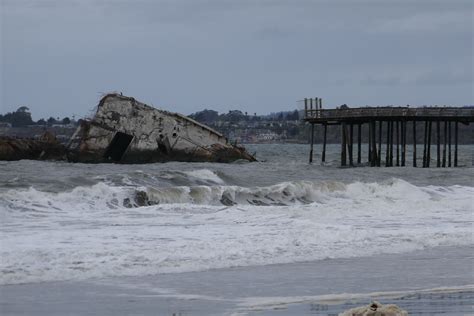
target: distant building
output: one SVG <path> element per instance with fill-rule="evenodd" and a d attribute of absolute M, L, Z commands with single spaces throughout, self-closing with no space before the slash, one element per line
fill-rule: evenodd
<path fill-rule="evenodd" d="M 267 133 L 263 133 L 258 135 L 257 136 L 258 141 L 262 141 L 262 142 L 278 140 L 280 138 L 278 134 L 271 132 Z"/>
<path fill-rule="evenodd" d="M 6 122 L 0 122 L 0 134 L 6 134 L 12 127 L 12 125 L 10 123 Z"/>

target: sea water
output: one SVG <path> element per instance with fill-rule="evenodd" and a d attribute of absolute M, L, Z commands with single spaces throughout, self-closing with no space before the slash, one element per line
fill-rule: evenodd
<path fill-rule="evenodd" d="M 32 161 L 0 162 L 0 285 L 69 280 L 85 280 L 93 278 L 154 275 L 162 273 L 179 273 L 224 268 L 315 261 L 333 258 L 352 258 L 401 253 L 444 246 L 473 246 L 473 202 L 474 190 L 472 160 L 472 146 L 460 146 L 459 168 L 411 168 L 411 155 L 407 160 L 408 167 L 373 168 L 362 165 L 354 168 L 339 168 L 339 146 L 329 145 L 328 162 L 321 164 L 319 155 L 315 155 L 315 164 L 308 164 L 308 145 L 248 145 L 250 151 L 256 151 L 259 163 L 236 162 L 229 164 L 205 163 L 166 163 L 139 165 L 101 164 L 78 164 Z M 137 192 L 146 192 L 147 205 L 134 203 Z M 362 163 L 366 163 L 367 155 L 363 151 Z"/>

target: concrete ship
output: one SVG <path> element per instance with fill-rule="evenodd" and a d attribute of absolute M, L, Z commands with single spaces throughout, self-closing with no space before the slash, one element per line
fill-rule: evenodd
<path fill-rule="evenodd" d="M 100 100 L 94 118 L 82 120 L 63 152 L 55 150 L 62 155 L 48 155 L 48 148 L 41 154 L 23 153 L 10 156 L 7 151 L 2 155 L 2 144 L 0 140 L 0 160 L 35 159 L 44 159 L 67 160 L 71 162 L 94 163 L 147 163 L 173 161 L 200 162 L 230 162 L 241 159 L 255 162 L 255 157 L 247 152 L 244 147 L 231 144 L 222 134 L 190 118 L 180 114 L 157 109 L 140 102 L 131 97 L 124 96 L 116 93 L 106 95 Z M 34 152 L 42 153 L 41 149 Z"/>
<path fill-rule="evenodd" d="M 104 162 L 143 163 L 173 161 L 228 162 L 240 159 L 252 161 L 256 159 L 243 148 L 231 145 L 223 135 L 206 126 L 183 115 L 157 109 L 137 101 L 133 98 L 117 94 L 108 94 L 100 100 L 95 116 L 90 120 L 83 120 L 67 146 L 67 156 L 69 161 L 78 162 Z"/>

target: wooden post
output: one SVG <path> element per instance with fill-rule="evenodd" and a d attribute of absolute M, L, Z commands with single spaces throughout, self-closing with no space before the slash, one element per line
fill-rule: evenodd
<path fill-rule="evenodd" d="M 319 110 L 322 110 L 322 98 L 319 98 Z M 321 116 L 321 111 L 318 111 L 318 116 Z"/>
<path fill-rule="evenodd" d="M 389 153 L 390 149 L 390 121 L 387 121 L 387 126 L 386 131 L 387 129 L 386 142 L 386 163 L 385 161 L 386 167 L 388 167 L 390 166 L 389 161 L 390 157 Z"/>
<path fill-rule="evenodd" d="M 446 167 L 446 163 L 447 145 L 447 127 L 448 125 L 446 120 L 444 123 L 444 135 L 443 154 L 442 163 L 442 167 Z"/>
<path fill-rule="evenodd" d="M 451 121 L 448 121 L 448 167 L 449 167 L 453 166 L 451 164 Z"/>
<path fill-rule="evenodd" d="M 401 159 L 401 166 L 405 166 L 406 160 L 406 122 L 405 120 L 401 122 L 401 130 L 402 136 L 401 134 L 402 143 L 402 147 L 401 152 L 402 150 Z"/>
<path fill-rule="evenodd" d="M 351 166 L 355 165 L 353 163 L 353 123 L 350 123 L 349 128 L 349 141 L 348 145 L 349 153 L 349 165 Z"/>
<path fill-rule="evenodd" d="M 368 126 L 369 130 L 368 135 L 368 162 L 371 163 L 372 154 L 371 149 L 372 151 L 372 146 L 371 142 L 372 138 L 371 133 L 372 135 L 372 128 L 370 122 L 368 122 Z"/>
<path fill-rule="evenodd" d="M 304 100 L 305 114 L 306 119 L 308 116 L 308 111 L 307 98 L 305 98 Z"/>
<path fill-rule="evenodd" d="M 426 168 L 427 154 L 427 144 L 428 126 L 428 121 L 425 121 L 424 132 L 424 141 L 423 158 L 423 168 Z"/>
<path fill-rule="evenodd" d="M 381 157 L 382 139 L 382 121 L 379 121 L 379 128 L 378 143 L 378 147 L 377 162 L 377 166 L 380 167 L 381 165 Z"/>
<path fill-rule="evenodd" d="M 323 145 L 322 158 L 322 162 L 325 162 L 326 152 L 327 133 L 327 124 L 324 124 L 324 130 Z"/>
<path fill-rule="evenodd" d="M 314 138 L 314 123 L 312 123 L 311 126 L 311 143 L 310 152 L 309 163 L 312 163 L 313 161 L 313 154 Z"/>
<path fill-rule="evenodd" d="M 358 154 L 357 163 L 360 164 L 361 164 L 361 128 L 362 124 L 360 122 L 358 125 Z"/>
<path fill-rule="evenodd" d="M 321 100 L 320 98 L 316 98 L 316 117 L 321 117 Z"/>
<path fill-rule="evenodd" d="M 399 151 L 400 143 L 400 130 L 399 125 L 400 123 L 397 119 L 396 124 L 396 165 L 397 167 L 400 166 L 400 149 Z"/>
<path fill-rule="evenodd" d="M 455 124 L 455 143 L 454 160 L 454 167 L 457 167 L 458 165 L 458 121 L 456 121 Z"/>
<path fill-rule="evenodd" d="M 376 166 L 377 164 L 377 154 L 376 135 L 376 123 L 375 121 L 371 121 L 370 124 L 372 130 L 371 137 L 372 137 L 371 142 L 372 146 L 371 151 L 372 155 L 371 160 L 371 166 Z"/>
<path fill-rule="evenodd" d="M 428 136 L 427 153 L 427 165 L 428 169 L 430 167 L 431 155 L 431 137 L 432 125 L 432 121 L 429 121 L 428 124 Z"/>
<path fill-rule="evenodd" d="M 416 122 L 414 119 L 413 124 L 413 167 L 417 167 L 417 154 L 416 147 L 417 143 L 416 134 Z"/>
<path fill-rule="evenodd" d="M 341 166 L 346 166 L 346 135 L 345 131 L 346 127 L 345 124 L 347 123 L 342 122 L 341 125 Z"/>
<path fill-rule="evenodd" d="M 441 136 L 440 135 L 440 121 L 436 121 L 437 140 L 437 167 L 439 168 L 441 166 L 440 153 L 440 140 Z"/>
<path fill-rule="evenodd" d="M 394 126 L 393 121 L 391 121 L 390 124 L 390 151 L 389 156 L 390 154 L 389 163 L 392 168 L 393 164 L 393 144 L 394 136 L 393 138 Z"/>

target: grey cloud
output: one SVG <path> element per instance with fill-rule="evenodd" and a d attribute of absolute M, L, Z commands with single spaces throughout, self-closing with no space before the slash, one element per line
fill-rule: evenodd
<path fill-rule="evenodd" d="M 473 73 L 469 69 L 465 69 L 453 67 L 448 67 L 444 66 L 429 68 L 390 67 L 375 69 L 371 71 L 363 70 L 349 74 L 337 74 L 331 77 L 331 83 L 337 85 L 357 85 L 370 86 L 374 87 L 381 86 L 387 86 L 396 89 L 400 86 L 424 85 L 425 86 L 451 86 L 460 84 L 463 85 L 474 85 Z"/>
<path fill-rule="evenodd" d="M 445 71 L 441 71 L 437 69 L 431 71 L 420 74 L 414 78 L 413 82 L 418 84 L 431 85 L 441 85 L 439 86 L 447 85 L 468 84 L 474 87 L 474 80 L 472 70 L 466 69 L 457 69 L 459 70 L 452 69 Z"/>
<path fill-rule="evenodd" d="M 443 12 L 424 12 L 413 15 L 400 17 L 392 19 L 378 21 L 380 24 L 374 27 L 372 31 L 379 32 L 441 32 L 445 31 L 450 32 L 468 32 L 472 31 L 473 19 L 474 11 L 472 9 Z"/>
<path fill-rule="evenodd" d="M 295 105 L 295 101 L 306 96 L 321 96 L 329 104 L 355 103 L 370 104 L 405 103 L 407 99 L 428 103 L 438 95 L 459 103 L 474 103 L 468 84 L 472 84 L 473 54 L 471 21 L 472 4 L 468 1 L 389 1 L 293 1 L 277 0 L 273 1 L 125 0 L 2 0 L 1 62 L 2 76 L 0 107 L 3 112 L 13 110 L 20 104 L 28 104 L 35 116 L 85 114 L 97 101 L 102 91 L 117 90 L 167 109 L 188 113 L 206 106 L 225 111 L 232 105 L 239 104 L 243 110 L 262 113 L 286 109 Z"/>

